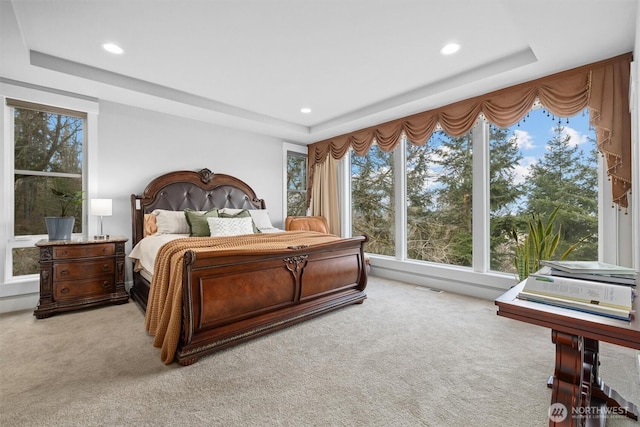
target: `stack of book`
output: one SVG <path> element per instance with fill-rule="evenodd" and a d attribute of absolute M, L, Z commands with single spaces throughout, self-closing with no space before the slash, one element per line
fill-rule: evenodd
<path fill-rule="evenodd" d="M 632 306 L 635 293 L 637 274 L 633 269 L 598 262 L 574 261 L 542 261 L 544 267 L 529 276 L 518 298 L 591 313 L 628 321 L 635 315 Z"/>
<path fill-rule="evenodd" d="M 608 283 L 635 286 L 637 278 L 637 273 L 634 269 L 596 261 L 541 261 L 542 264 L 550 268 L 550 274 L 554 276 L 567 277 L 577 279 L 589 280 Z"/>

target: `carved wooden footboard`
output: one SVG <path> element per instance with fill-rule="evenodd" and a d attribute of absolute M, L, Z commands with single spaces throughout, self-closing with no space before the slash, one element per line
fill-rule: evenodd
<path fill-rule="evenodd" d="M 192 364 L 202 356 L 305 320 L 349 304 L 360 303 L 366 298 L 365 289 L 367 278 L 363 260 L 363 245 L 367 238 L 361 236 L 329 244 L 292 250 L 288 253 L 255 256 L 221 255 L 217 253 L 200 253 L 188 252 L 185 257 L 183 300 L 183 323 L 182 332 L 175 359 L 182 365 Z"/>

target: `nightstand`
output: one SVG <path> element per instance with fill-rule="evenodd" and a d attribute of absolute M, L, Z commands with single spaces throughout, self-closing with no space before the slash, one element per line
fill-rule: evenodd
<path fill-rule="evenodd" d="M 35 244 L 40 250 L 40 294 L 39 303 L 33 314 L 39 319 L 45 318 L 59 312 L 70 311 L 101 305 L 127 303 L 129 297 L 124 285 L 125 273 L 125 243 L 128 239 L 124 237 L 112 237 L 105 239 L 86 239 L 63 241 L 40 240 Z"/>

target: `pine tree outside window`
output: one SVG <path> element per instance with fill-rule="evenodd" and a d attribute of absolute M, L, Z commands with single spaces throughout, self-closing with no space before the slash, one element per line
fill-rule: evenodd
<path fill-rule="evenodd" d="M 424 146 L 406 145 L 407 219 L 407 259 L 426 261 L 469 267 L 472 263 L 472 193 L 473 187 L 472 164 L 472 137 L 471 133 L 458 137 L 451 137 L 440 130 L 434 133 Z"/>
<path fill-rule="evenodd" d="M 594 130 L 589 127 L 589 111 L 585 110 L 572 118 L 557 118 L 542 108 L 534 107 L 525 119 L 508 129 L 499 129 L 492 127 L 490 144 L 491 154 L 491 270 L 516 273 L 513 264 L 514 242 L 506 237 L 510 229 L 514 228 L 524 235 L 527 229 L 526 223 L 534 214 L 546 219 L 557 206 L 559 210 L 555 220 L 555 228 L 561 230 L 561 242 L 556 252 L 561 254 L 572 244 L 584 239 L 568 258 L 575 260 L 598 260 L 598 156 Z"/>
<path fill-rule="evenodd" d="M 304 216 L 306 212 L 307 186 L 307 155 L 305 154 L 293 151 L 287 151 L 286 164 L 286 216 Z"/>
<path fill-rule="evenodd" d="M 395 252 L 395 205 L 394 201 L 395 187 L 393 152 L 383 152 L 375 143 L 365 156 L 351 155 L 351 213 L 352 235 L 366 234 L 369 238 L 367 245 L 367 251 L 375 254 L 393 256 Z"/>

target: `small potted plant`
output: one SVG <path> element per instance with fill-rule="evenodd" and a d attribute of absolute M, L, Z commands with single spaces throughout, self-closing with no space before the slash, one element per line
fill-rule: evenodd
<path fill-rule="evenodd" d="M 50 189 L 55 197 L 58 206 L 60 210 L 60 216 L 47 216 L 45 219 L 49 240 L 70 240 L 72 234 L 75 221 L 75 215 L 79 206 L 81 206 L 83 201 L 83 191 L 74 191 L 68 192 L 52 188 Z"/>

